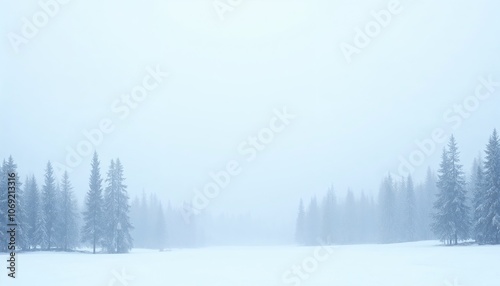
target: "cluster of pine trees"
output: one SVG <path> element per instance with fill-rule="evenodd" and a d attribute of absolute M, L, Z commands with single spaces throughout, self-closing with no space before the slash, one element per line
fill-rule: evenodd
<path fill-rule="evenodd" d="M 433 229 L 438 238 L 447 244 L 454 244 L 472 238 L 479 244 L 500 244 L 500 140 L 495 129 L 485 149 L 485 159 L 477 158 L 468 188 L 462 165 L 460 163 L 459 151 L 455 139 L 451 137 L 448 147 L 443 150 L 439 173 L 439 179 L 437 183 L 439 191 L 434 207 L 435 211 Z M 467 194 L 469 189 L 472 194 Z"/>
<path fill-rule="evenodd" d="M 390 243 L 432 239 L 439 239 L 447 244 L 453 244 L 473 238 L 478 244 L 500 244 L 500 141 L 496 129 L 491 136 L 485 152 L 485 159 L 477 158 L 468 181 L 460 163 L 459 153 L 455 137 L 451 137 L 448 146 L 443 151 L 442 160 L 437 177 L 432 170 L 428 169 L 426 180 L 416 186 L 410 176 L 399 181 L 393 179 L 390 175 L 383 179 L 379 190 L 377 203 L 373 198 L 363 195 L 357 200 L 352 191 L 348 191 L 346 199 L 338 203 L 334 192 L 331 188 L 320 202 L 313 196 L 307 207 L 300 201 L 296 224 L 296 242 L 305 245 L 315 245 L 325 243 Z"/>
<path fill-rule="evenodd" d="M 389 175 L 382 181 L 379 191 L 377 202 L 372 196 L 367 196 L 363 191 L 358 199 L 350 189 L 343 200 L 338 200 L 332 187 L 319 203 L 314 196 L 306 207 L 300 200 L 296 226 L 296 241 L 300 244 L 306 245 L 329 244 L 376 243 L 390 243 L 423 240 L 433 238 L 430 227 L 433 198 L 436 192 L 436 176 L 429 168 L 426 180 L 423 184 L 415 186 L 411 177 L 399 181 L 395 180 Z"/>
<path fill-rule="evenodd" d="M 38 250 L 71 250 L 83 244 L 91 245 L 95 254 L 97 246 L 110 253 L 119 253 L 128 252 L 132 246 L 132 239 L 130 232 L 133 228 L 129 218 L 130 207 L 126 187 L 124 183 L 123 167 L 119 159 L 112 160 L 103 186 L 100 171 L 100 164 L 97 154 L 94 153 L 88 191 L 83 214 L 83 225 L 80 229 L 81 216 L 67 171 L 63 175 L 59 183 L 56 179 L 52 165 L 49 160 L 46 167 L 43 183 L 40 187 L 34 175 L 27 177 L 23 185 L 20 181 L 16 166 L 12 157 L 2 163 L 0 174 L 0 194 L 7 194 L 7 174 L 16 173 L 16 201 L 17 247 L 23 251 Z M 0 251 L 5 251 L 8 237 L 3 228 L 0 231 Z M 0 225 L 7 225 L 6 207 L 0 209 Z M 6 195 L 1 195 L 0 200 L 0 205 L 6 206 Z"/>

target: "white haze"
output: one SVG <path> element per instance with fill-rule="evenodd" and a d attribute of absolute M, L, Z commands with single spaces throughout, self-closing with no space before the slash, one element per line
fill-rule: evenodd
<path fill-rule="evenodd" d="M 397 172 L 401 157 L 416 149 L 415 141 L 429 137 L 435 128 L 444 128 L 447 136 L 455 132 L 466 168 L 483 148 L 493 128 L 500 128 L 500 91 L 479 106 L 478 110 L 455 131 L 442 117 L 446 110 L 473 93 L 481 75 L 500 80 L 500 17 L 500 4 L 492 1 L 402 1 L 404 10 L 348 65 L 339 47 L 341 42 L 352 43 L 356 27 L 362 27 L 371 20 L 370 11 L 383 9 L 389 1 L 261 1 L 247 0 L 220 22 L 210 0 L 128 2 L 74 1 L 69 2 L 17 55 L 5 36 L 0 45 L 0 132 L 2 139 L 0 158 L 14 157 L 22 176 L 34 173 L 41 182 L 46 161 L 64 162 L 67 145 L 74 148 L 83 138 L 82 131 L 96 128 L 101 119 L 108 117 L 116 121 L 116 128 L 96 149 L 101 157 L 101 168 L 104 174 L 112 158 L 120 157 L 125 169 L 126 182 L 132 197 L 146 190 L 175 205 L 193 198 L 195 188 L 201 189 L 210 180 L 209 173 L 222 170 L 230 159 L 242 162 L 242 171 L 220 195 L 211 201 L 207 211 L 215 213 L 248 213 L 271 222 L 283 221 L 291 230 L 299 199 L 324 194 L 332 184 L 342 199 L 349 186 L 358 194 L 362 191 L 375 195 L 384 174 Z M 147 67 L 158 65 L 171 74 L 126 120 L 120 121 L 110 108 L 115 100 L 141 82 Z M 236 149 L 242 141 L 267 126 L 275 108 L 285 107 L 297 116 L 254 161 L 248 163 Z M 18 15 L 32 16 L 39 8 L 35 1 L 21 2 L 8 1 L 0 4 L 1 35 L 20 31 L 22 23 Z M 89 156 L 70 174 L 80 205 L 88 188 L 90 160 Z M 416 181 L 422 180 L 428 165 L 437 169 L 439 156 L 438 150 L 415 170 Z"/>

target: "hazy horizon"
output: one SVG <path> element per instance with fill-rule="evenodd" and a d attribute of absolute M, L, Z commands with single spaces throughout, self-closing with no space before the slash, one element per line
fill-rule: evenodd
<path fill-rule="evenodd" d="M 467 173 L 473 160 L 484 148 L 493 128 L 500 128 L 499 90 L 494 93 L 458 124 L 447 111 L 474 94 L 483 77 L 500 81 L 499 54 L 500 42 L 494 36 L 500 33 L 500 20 L 492 6 L 500 8 L 500 4 L 485 1 L 461 3 L 451 2 L 401 1 L 402 8 L 372 41 L 348 62 L 340 49 L 341 42 L 352 44 L 358 27 L 362 28 L 374 18 L 369 12 L 384 9 L 389 1 L 338 2 L 314 1 L 246 1 L 220 22 L 210 1 L 154 1 L 151 5 L 120 3 L 120 11 L 111 3 L 70 1 L 27 43 L 20 46 L 17 53 L 6 36 L 0 46 L 1 77 L 0 131 L 4 138 L 0 158 L 15 157 L 22 179 L 34 173 L 40 184 L 47 161 L 65 164 L 68 148 L 75 148 L 85 137 L 81 131 L 97 128 L 102 120 L 108 118 L 115 128 L 95 149 L 101 158 L 101 171 L 104 176 L 111 159 L 119 157 L 123 164 L 129 192 L 132 198 L 143 191 L 156 193 L 164 201 L 179 206 L 212 180 L 209 173 L 224 170 L 228 161 L 235 160 L 242 170 L 207 208 L 209 212 L 246 213 L 292 224 L 299 199 L 323 195 L 332 184 L 341 200 L 349 187 L 358 195 L 363 191 L 376 197 L 382 178 L 389 173 L 397 174 L 402 159 L 418 148 L 415 142 L 430 138 L 436 127 L 444 130 L 442 137 L 456 136 Z M 295 116 L 253 160 L 238 150 L 241 143 L 268 126 L 276 111 L 285 108 Z M 23 23 L 17 15 L 29 17 L 40 8 L 32 3 L 9 3 L 11 10 L 0 10 L 2 34 L 21 33 Z M 127 114 L 120 96 L 143 84 L 144 77 L 157 67 L 168 74 Z M 87 191 L 91 155 L 86 155 L 70 174 L 80 206 Z M 437 171 L 443 142 L 411 173 L 417 183 L 423 179 L 428 166 Z"/>

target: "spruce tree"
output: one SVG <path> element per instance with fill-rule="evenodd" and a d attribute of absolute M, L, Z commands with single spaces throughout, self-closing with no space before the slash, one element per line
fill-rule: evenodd
<path fill-rule="evenodd" d="M 406 209 L 406 222 L 404 228 L 402 228 L 406 230 L 406 241 L 415 241 L 416 221 L 416 201 L 413 181 L 411 176 L 408 176 L 406 183 L 406 201 L 405 199 L 406 206 L 405 211 Z"/>
<path fill-rule="evenodd" d="M 481 235 L 485 243 L 489 243 L 496 244 L 500 243 L 500 140 L 495 129 L 486 148 L 486 156 L 484 164 L 484 195 L 479 195 L 477 208 L 478 214 L 478 223 L 482 231 Z"/>
<path fill-rule="evenodd" d="M 431 168 L 428 168 L 424 185 L 424 198 L 422 204 L 422 209 L 421 207 L 422 213 L 421 215 L 422 219 L 423 239 L 435 239 L 434 235 L 431 228 L 433 221 L 433 206 L 436 199 L 437 193 L 437 181 L 435 172 L 432 171 Z"/>
<path fill-rule="evenodd" d="M 123 167 L 119 159 L 117 159 L 115 163 L 112 159 L 106 181 L 108 185 L 105 191 L 105 206 L 106 210 L 105 219 L 106 221 L 104 234 L 106 247 L 109 253 L 124 253 L 129 251 L 132 247 L 132 239 L 130 233 L 132 229 L 132 225 L 129 217 L 130 209 L 128 193 L 124 184 Z"/>
<path fill-rule="evenodd" d="M 306 220 L 304 206 L 303 201 L 301 198 L 300 200 L 297 217 L 296 221 L 295 234 L 295 238 L 297 243 L 303 245 L 306 243 L 306 235 L 305 237 L 306 232 L 305 230 L 306 224 Z"/>
<path fill-rule="evenodd" d="M 348 189 L 345 201 L 345 205 L 343 213 L 343 228 L 342 226 L 343 233 L 343 243 L 356 243 L 358 236 L 358 221 L 357 216 L 358 218 L 357 212 L 358 212 L 356 204 L 356 200 L 352 191 L 353 190 Z"/>
<path fill-rule="evenodd" d="M 440 240 L 448 244 L 458 244 L 458 240 L 465 240 L 469 238 L 470 224 L 469 213 L 469 209 L 467 204 L 465 176 L 462 170 L 462 165 L 460 165 L 459 153 L 455 138 L 452 136 L 449 141 L 448 148 L 443 150 L 442 159 L 439 172 L 439 179 L 437 184 L 439 191 L 437 199 L 434 206 L 436 212 L 434 218 L 433 230 Z"/>
<path fill-rule="evenodd" d="M 322 237 L 323 243 L 327 244 L 331 244 L 334 239 L 335 225 L 335 219 L 336 199 L 333 188 L 330 188 L 324 198 L 322 205 Z"/>
<path fill-rule="evenodd" d="M 53 168 L 49 160 L 46 167 L 45 176 L 45 181 L 42 190 L 42 213 L 44 225 L 45 234 L 42 238 L 42 243 L 46 249 L 50 250 L 55 244 L 56 234 L 56 226 L 58 218 L 57 213 L 57 208 L 53 207 L 56 203 L 57 199 L 56 187 Z"/>
<path fill-rule="evenodd" d="M 60 242 L 61 248 L 65 251 L 69 250 L 73 248 L 77 245 L 78 239 L 78 232 L 77 221 L 78 217 L 77 208 L 77 204 L 72 191 L 72 187 L 67 171 L 65 171 L 61 182 L 60 215 Z"/>
<path fill-rule="evenodd" d="M 26 211 L 26 218 L 27 216 L 26 224 L 27 238 L 28 236 L 29 249 L 34 249 L 41 244 L 39 240 L 40 236 L 37 232 L 40 228 L 39 229 L 40 211 L 40 196 L 37 183 L 34 175 L 27 180 L 25 195 L 26 197 L 25 201 Z"/>
<path fill-rule="evenodd" d="M 156 226 L 155 230 L 156 230 L 155 236 L 157 239 L 157 248 L 159 248 L 159 250 L 163 250 L 166 246 L 167 240 L 167 227 L 166 223 L 165 214 L 163 210 L 163 209 L 161 202 L 158 208 L 158 212 L 156 218 Z"/>
<path fill-rule="evenodd" d="M 85 205 L 85 210 L 83 214 L 84 224 L 81 235 L 82 241 L 92 244 L 94 255 L 96 252 L 96 247 L 102 244 L 103 234 L 103 208 L 102 185 L 102 181 L 100 173 L 100 164 L 97 153 L 95 151 L 94 153 L 91 166 L 91 173 L 89 181 L 89 189 L 87 193 Z"/>
<path fill-rule="evenodd" d="M 486 220 L 487 214 L 487 204 L 485 203 L 486 195 L 485 197 L 486 189 L 485 184 L 484 171 L 482 163 L 478 163 L 475 167 L 476 169 L 473 182 L 474 184 L 473 213 L 474 233 L 474 238 L 478 244 L 483 244 L 485 241 L 485 234 L 487 231 L 488 225 Z"/>
<path fill-rule="evenodd" d="M 321 219 L 320 212 L 316 197 L 313 197 L 310 202 L 307 212 L 306 219 L 306 243 L 309 245 L 317 245 L 320 239 L 321 231 Z"/>
<path fill-rule="evenodd" d="M 389 174 L 384 180 L 381 185 L 379 196 L 380 227 L 380 239 L 382 243 L 390 243 L 396 241 L 396 214 L 397 210 L 396 201 L 396 196 L 394 188 L 394 184 L 391 176 Z"/>
<path fill-rule="evenodd" d="M 108 252 L 112 253 L 116 252 L 117 244 L 116 246 L 117 228 L 118 222 L 117 211 L 118 205 L 117 207 L 118 194 L 116 178 L 116 173 L 114 160 L 112 160 L 108 171 L 106 180 L 105 180 L 108 185 L 104 191 L 104 229 L 103 233 L 104 241 L 104 245 Z"/>

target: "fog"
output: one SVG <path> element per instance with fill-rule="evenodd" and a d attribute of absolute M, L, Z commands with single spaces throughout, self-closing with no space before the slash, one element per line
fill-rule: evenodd
<path fill-rule="evenodd" d="M 269 1 L 244 0 L 221 18 L 212 1 L 153 0 L 145 2 L 68 1 L 26 42 L 13 44 L 12 33 L 22 35 L 25 23 L 20 17 L 31 19 L 42 8 L 34 1 L 2 3 L 0 11 L 2 41 L 0 45 L 0 132 L 2 140 L 0 158 L 14 157 L 21 178 L 34 174 L 41 185 L 46 164 L 50 160 L 56 168 L 66 166 L 80 207 L 88 190 L 91 160 L 94 149 L 99 155 L 102 175 L 106 174 L 111 159 L 119 157 L 124 167 L 125 183 L 131 199 L 153 193 L 166 205 L 182 209 L 185 202 L 199 204 L 199 193 L 210 184 L 218 184 L 218 193 L 208 195 L 199 212 L 208 216 L 240 216 L 269 242 L 292 242 L 299 200 L 324 196 L 331 185 L 342 202 L 349 187 L 358 198 L 363 192 L 376 200 L 381 181 L 390 172 L 394 177 L 412 175 L 416 184 L 424 181 L 428 167 L 438 170 L 441 152 L 451 134 L 455 135 L 467 173 L 472 166 L 472 162 L 484 148 L 493 129 L 500 128 L 500 97 L 494 82 L 500 81 L 500 31 L 499 4 L 492 1 L 403 1 L 387 25 L 358 52 L 346 57 L 341 43 L 354 44 L 358 28 L 363 29 L 375 17 L 369 12 L 387 9 L 388 1 L 305 1 L 301 0 Z M 222 220 L 213 228 L 234 233 L 234 222 Z M 417 163 L 406 163 L 416 151 L 423 154 Z M 146 91 L 138 100 L 126 96 L 139 90 Z M 230 239 L 215 239 L 214 244 L 231 243 Z"/>

